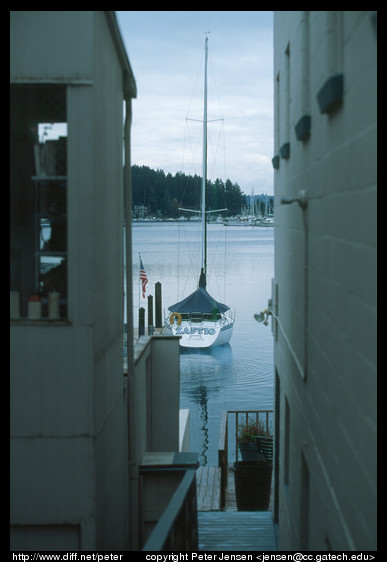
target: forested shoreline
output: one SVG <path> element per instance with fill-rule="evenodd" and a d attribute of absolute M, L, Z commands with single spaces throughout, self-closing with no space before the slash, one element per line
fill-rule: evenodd
<path fill-rule="evenodd" d="M 160 170 L 154 170 L 146 166 L 132 165 L 132 195 L 133 211 L 138 207 L 145 207 L 149 215 L 176 218 L 180 215 L 179 207 L 184 207 L 199 210 L 200 206 L 201 185 L 202 179 L 197 175 L 191 176 L 178 171 L 175 175 Z M 239 214 L 246 203 L 246 196 L 241 190 L 238 184 L 228 179 L 224 181 L 217 178 L 214 182 L 207 180 L 207 209 L 214 209 L 227 208 L 229 215 Z"/>
<path fill-rule="evenodd" d="M 132 165 L 131 169 L 132 173 L 132 202 L 134 219 L 146 216 L 153 216 L 159 218 L 178 218 L 181 214 L 180 207 L 199 210 L 200 206 L 202 179 L 199 175 L 187 175 L 182 172 L 178 172 L 174 175 L 170 173 L 166 173 L 162 170 L 155 170 L 145 166 Z M 272 214 L 274 210 L 274 197 L 263 194 L 253 196 L 253 203 L 250 196 L 243 193 L 239 185 L 228 179 L 224 182 L 221 178 L 214 181 L 207 180 L 207 210 L 228 209 L 220 214 L 227 216 L 235 216 L 243 214 L 252 214 L 259 215 Z"/>

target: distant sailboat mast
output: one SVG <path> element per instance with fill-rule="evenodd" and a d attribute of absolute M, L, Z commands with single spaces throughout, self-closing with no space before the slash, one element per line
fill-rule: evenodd
<path fill-rule="evenodd" d="M 198 286 L 196 290 L 183 300 L 172 305 L 168 308 L 169 314 L 165 321 L 165 333 L 181 337 L 179 345 L 184 348 L 206 348 L 228 344 L 232 335 L 234 320 L 231 315 L 225 314 L 230 310 L 228 306 L 215 300 L 206 290 L 207 258 L 206 232 L 207 228 L 206 214 L 210 212 L 219 212 L 228 209 L 219 209 L 212 211 L 206 209 L 207 157 L 207 72 L 208 50 L 208 36 L 205 40 L 204 100 L 203 127 L 203 160 L 201 202 L 200 210 L 180 209 L 185 211 L 197 213 L 201 219 L 202 232 L 201 255 L 201 267 Z"/>
<path fill-rule="evenodd" d="M 203 159 L 202 182 L 201 212 L 202 216 L 202 257 L 201 272 L 199 282 L 199 287 L 206 289 L 207 258 L 206 253 L 206 227 L 207 229 L 206 220 L 206 188 L 207 166 L 207 71 L 208 49 L 208 36 L 205 39 L 205 58 L 204 81 L 204 99 L 203 122 Z"/>
<path fill-rule="evenodd" d="M 207 173 L 207 127 L 208 123 L 207 110 L 207 78 L 208 56 L 208 36 L 205 39 L 205 57 L 204 80 L 204 99 L 203 122 L 203 153 L 202 176 L 201 203 L 201 207 L 199 211 L 182 208 L 180 210 L 201 214 L 202 239 L 201 244 L 201 268 L 199 280 L 199 288 L 206 289 L 207 259 L 207 226 L 206 215 L 210 212 L 215 212 L 226 211 L 226 208 L 209 211 L 206 210 L 206 195 Z"/>

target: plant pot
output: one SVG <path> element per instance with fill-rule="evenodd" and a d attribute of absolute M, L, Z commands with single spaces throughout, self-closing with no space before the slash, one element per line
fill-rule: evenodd
<path fill-rule="evenodd" d="M 243 461 L 258 461 L 259 459 L 259 454 L 258 449 L 256 443 L 252 442 L 240 442 L 239 445 L 239 449 L 241 454 L 242 460 Z"/>
<path fill-rule="evenodd" d="M 236 498 L 238 511 L 267 511 L 269 507 L 272 469 L 272 463 L 268 462 L 246 461 L 242 461 L 234 463 L 234 474 Z"/>

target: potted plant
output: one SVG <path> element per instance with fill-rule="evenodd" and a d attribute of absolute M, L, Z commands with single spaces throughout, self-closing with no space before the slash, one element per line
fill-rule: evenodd
<path fill-rule="evenodd" d="M 248 422 L 239 427 L 238 434 L 238 443 L 241 454 L 244 461 L 252 460 L 253 461 L 264 460 L 259 453 L 259 436 L 262 436 L 266 435 L 265 425 L 260 419 L 256 422 Z"/>
<path fill-rule="evenodd" d="M 234 473 L 237 507 L 239 511 L 258 511 L 269 509 L 272 466 L 272 462 L 267 460 L 261 450 L 260 437 L 266 438 L 272 436 L 267 434 L 265 424 L 259 419 L 257 423 L 249 422 L 241 426 L 238 431 L 238 443 L 242 457 L 242 461 L 234 463 Z"/>

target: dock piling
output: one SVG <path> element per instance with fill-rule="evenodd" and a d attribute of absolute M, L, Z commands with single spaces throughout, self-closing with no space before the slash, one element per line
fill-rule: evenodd
<path fill-rule="evenodd" d="M 139 336 L 141 336 L 145 335 L 145 309 L 142 307 L 140 307 L 139 312 Z"/>
<path fill-rule="evenodd" d="M 155 323 L 156 321 L 155 327 L 158 328 L 162 328 L 162 302 L 161 283 L 156 281 L 155 286 Z"/>

